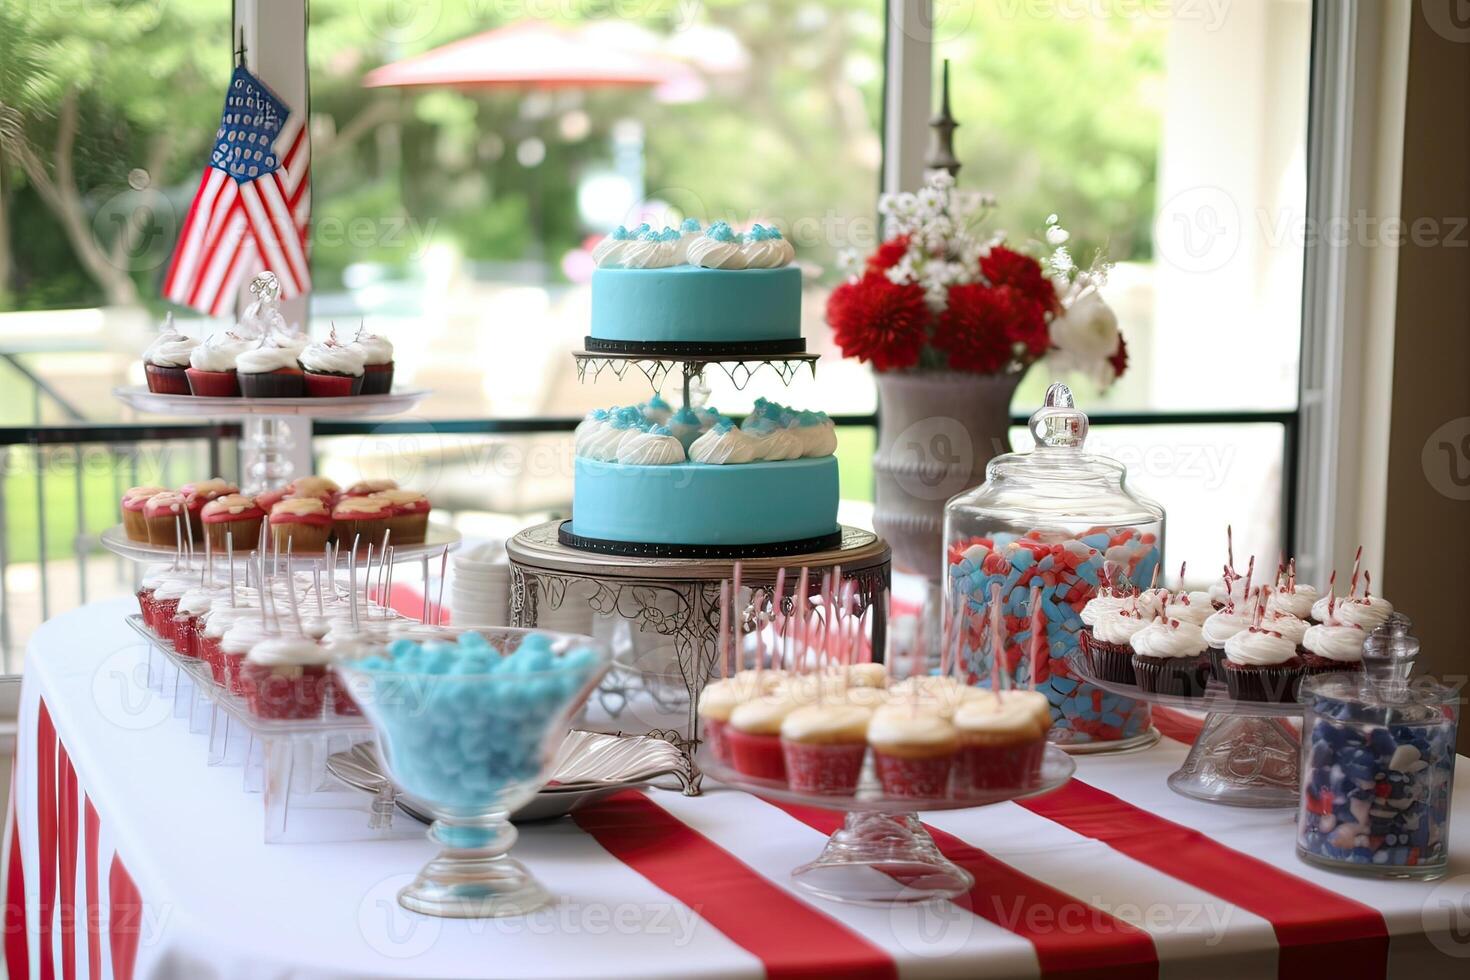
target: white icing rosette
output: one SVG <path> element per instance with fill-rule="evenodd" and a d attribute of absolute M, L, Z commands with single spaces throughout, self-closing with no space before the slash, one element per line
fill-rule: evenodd
<path fill-rule="evenodd" d="M 357 377 L 365 374 L 365 359 L 362 351 L 352 346 L 345 346 L 337 342 L 334 329 L 326 342 L 312 344 L 304 348 L 297 357 L 304 370 L 316 374 L 327 374 Z"/>
<path fill-rule="evenodd" d="M 159 336 L 143 351 L 143 358 L 145 362 L 161 367 L 189 367 L 193 350 L 199 346 L 199 340 L 183 335 L 173 328 L 172 314 L 168 314 L 160 330 Z"/>
<path fill-rule="evenodd" d="M 756 457 L 754 442 L 748 434 L 726 420 L 717 424 L 696 439 L 689 449 L 689 458 L 695 462 L 711 464 L 738 464 L 752 462 Z"/>
<path fill-rule="evenodd" d="M 588 457 L 588 446 L 593 436 L 608 430 L 611 414 L 608 409 L 595 409 L 586 415 L 574 431 L 574 455 L 581 457 Z"/>
<path fill-rule="evenodd" d="M 633 465 L 669 465 L 686 461 L 685 451 L 682 445 L 666 426 L 655 426 L 646 431 L 630 431 L 619 443 L 617 463 Z"/>
<path fill-rule="evenodd" d="M 191 352 L 189 360 L 190 366 L 197 371 L 208 372 L 225 372 L 235 370 L 237 358 L 240 354 L 254 346 L 254 342 L 239 336 L 232 332 L 221 332 L 213 335 Z"/>
<path fill-rule="evenodd" d="M 741 241 L 725 222 L 716 222 L 700 237 L 688 244 L 687 253 L 689 263 L 703 268 L 733 270 L 748 268 L 748 259 Z"/>
<path fill-rule="evenodd" d="M 837 446 L 834 423 L 824 413 L 804 411 L 797 414 L 788 428 L 798 436 L 803 448 L 803 457 L 822 457 L 834 454 Z"/>
<path fill-rule="evenodd" d="M 774 227 L 768 228 L 756 223 L 744 238 L 742 249 L 747 267 L 753 269 L 768 269 L 781 267 L 790 264 L 795 258 L 793 248 Z"/>
<path fill-rule="evenodd" d="M 752 421 L 748 419 L 742 430 L 750 436 L 755 446 L 756 458 L 771 461 L 789 460 L 801 458 L 803 454 L 803 447 L 801 441 L 792 430 L 778 427 L 767 418 L 759 418 Z"/>
<path fill-rule="evenodd" d="M 692 218 L 687 218 L 681 224 L 679 230 L 679 238 L 674 247 L 675 265 L 688 264 L 688 251 L 690 244 L 701 236 L 702 230 L 698 221 Z"/>

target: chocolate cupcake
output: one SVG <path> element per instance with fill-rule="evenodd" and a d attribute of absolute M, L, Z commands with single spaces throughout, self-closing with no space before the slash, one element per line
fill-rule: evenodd
<path fill-rule="evenodd" d="M 1228 607 L 1217 611 L 1207 618 L 1202 627 L 1202 632 L 1206 645 L 1206 657 L 1214 677 L 1223 683 L 1226 679 L 1224 670 L 1225 646 L 1228 640 L 1237 633 L 1249 628 L 1250 622 L 1248 618 L 1235 612 L 1232 608 Z"/>
<path fill-rule="evenodd" d="M 143 353 L 147 386 L 151 392 L 162 394 L 190 395 L 190 388 L 186 371 L 190 363 L 191 352 L 200 344 L 198 340 L 183 335 L 173 330 L 171 313 L 161 328 L 159 336 Z"/>
<path fill-rule="evenodd" d="M 391 391 L 394 373 L 394 352 L 393 345 L 385 339 L 360 329 L 352 343 L 347 346 L 358 351 L 363 355 L 364 377 L 361 394 L 367 395 L 386 394 Z"/>
<path fill-rule="evenodd" d="M 298 365 L 296 352 L 289 348 L 262 345 L 245 351 L 236 358 L 237 373 L 242 394 L 246 397 L 257 398 L 302 397 L 305 390 L 304 373 Z"/>
<path fill-rule="evenodd" d="M 1133 664 L 1133 650 L 1130 644 L 1132 637 L 1145 626 L 1145 621 L 1133 611 L 1122 610 L 1103 614 L 1090 630 L 1084 630 L 1081 641 L 1083 651 L 1098 679 L 1127 684 L 1135 683 Z"/>
<path fill-rule="evenodd" d="M 1368 633 L 1358 626 L 1336 623 L 1312 625 L 1306 628 L 1301 643 L 1304 671 L 1309 674 L 1358 671 L 1362 670 L 1363 649 Z"/>
<path fill-rule="evenodd" d="M 1292 701 L 1303 670 L 1303 663 L 1293 643 L 1276 633 L 1255 625 L 1235 634 L 1226 642 L 1224 668 L 1226 684 L 1232 699 L 1278 703 Z"/>
<path fill-rule="evenodd" d="M 1206 644 L 1200 627 L 1188 621 L 1156 619 L 1134 634 L 1130 642 L 1134 652 L 1132 665 L 1139 691 L 1186 697 L 1198 697 L 1204 694 L 1209 677 L 1210 667 L 1205 655 Z"/>

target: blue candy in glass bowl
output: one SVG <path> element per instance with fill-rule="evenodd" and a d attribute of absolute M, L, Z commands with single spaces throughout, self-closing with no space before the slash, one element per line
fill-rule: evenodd
<path fill-rule="evenodd" d="M 507 855 L 517 836 L 508 816 L 533 798 L 548 780 L 554 753 L 567 732 L 571 718 L 609 667 L 609 649 L 589 637 L 518 629 L 495 629 L 429 639 L 401 639 L 335 668 L 377 735 L 380 758 L 395 784 L 434 814 L 428 837 L 444 848 L 397 897 L 405 909 L 443 917 L 471 918 L 525 914 L 544 905 L 551 897 L 523 866 Z"/>

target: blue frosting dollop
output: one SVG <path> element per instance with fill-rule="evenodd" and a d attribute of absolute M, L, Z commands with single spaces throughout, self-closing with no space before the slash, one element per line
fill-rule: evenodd
<path fill-rule="evenodd" d="M 695 219 L 691 218 L 687 218 L 680 224 L 680 231 L 686 233 L 699 233 L 701 229 L 700 223 Z"/>
<path fill-rule="evenodd" d="M 626 407 L 617 410 L 612 423 L 613 427 L 618 429 L 639 428 L 646 424 L 641 412 L 637 407 Z"/>
<path fill-rule="evenodd" d="M 648 401 L 644 403 L 643 407 L 658 410 L 670 409 L 670 405 L 662 397 L 660 393 L 655 393 Z"/>
<path fill-rule="evenodd" d="M 630 240 L 635 237 L 625 226 L 619 224 L 609 237 L 614 240 L 621 241 Z"/>
<path fill-rule="evenodd" d="M 683 406 L 674 413 L 670 420 L 670 425 L 674 424 L 688 426 L 696 426 L 700 424 L 698 416 L 687 406 Z"/>
<path fill-rule="evenodd" d="M 738 238 L 727 223 L 723 221 L 717 221 L 708 228 L 705 233 L 706 237 L 721 242 L 737 242 Z"/>

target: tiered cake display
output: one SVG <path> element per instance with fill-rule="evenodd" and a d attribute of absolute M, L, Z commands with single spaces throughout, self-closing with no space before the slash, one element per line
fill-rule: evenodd
<path fill-rule="evenodd" d="M 711 408 L 695 408 L 689 401 L 689 382 L 709 363 L 726 359 L 801 354 L 805 346 L 800 334 L 800 270 L 791 264 L 795 253 L 777 230 L 757 226 L 742 236 L 720 221 L 703 230 L 691 219 L 678 230 L 619 229 L 596 248 L 588 355 L 637 359 L 677 358 L 684 366 L 683 404 L 676 410 L 657 394 L 642 405 L 593 411 L 577 429 L 573 517 L 559 532 L 563 544 L 600 553 L 673 558 L 746 558 L 796 555 L 835 547 L 842 538 L 837 523 L 838 473 L 834 425 L 823 412 L 797 410 L 761 398 L 740 425 Z"/>

